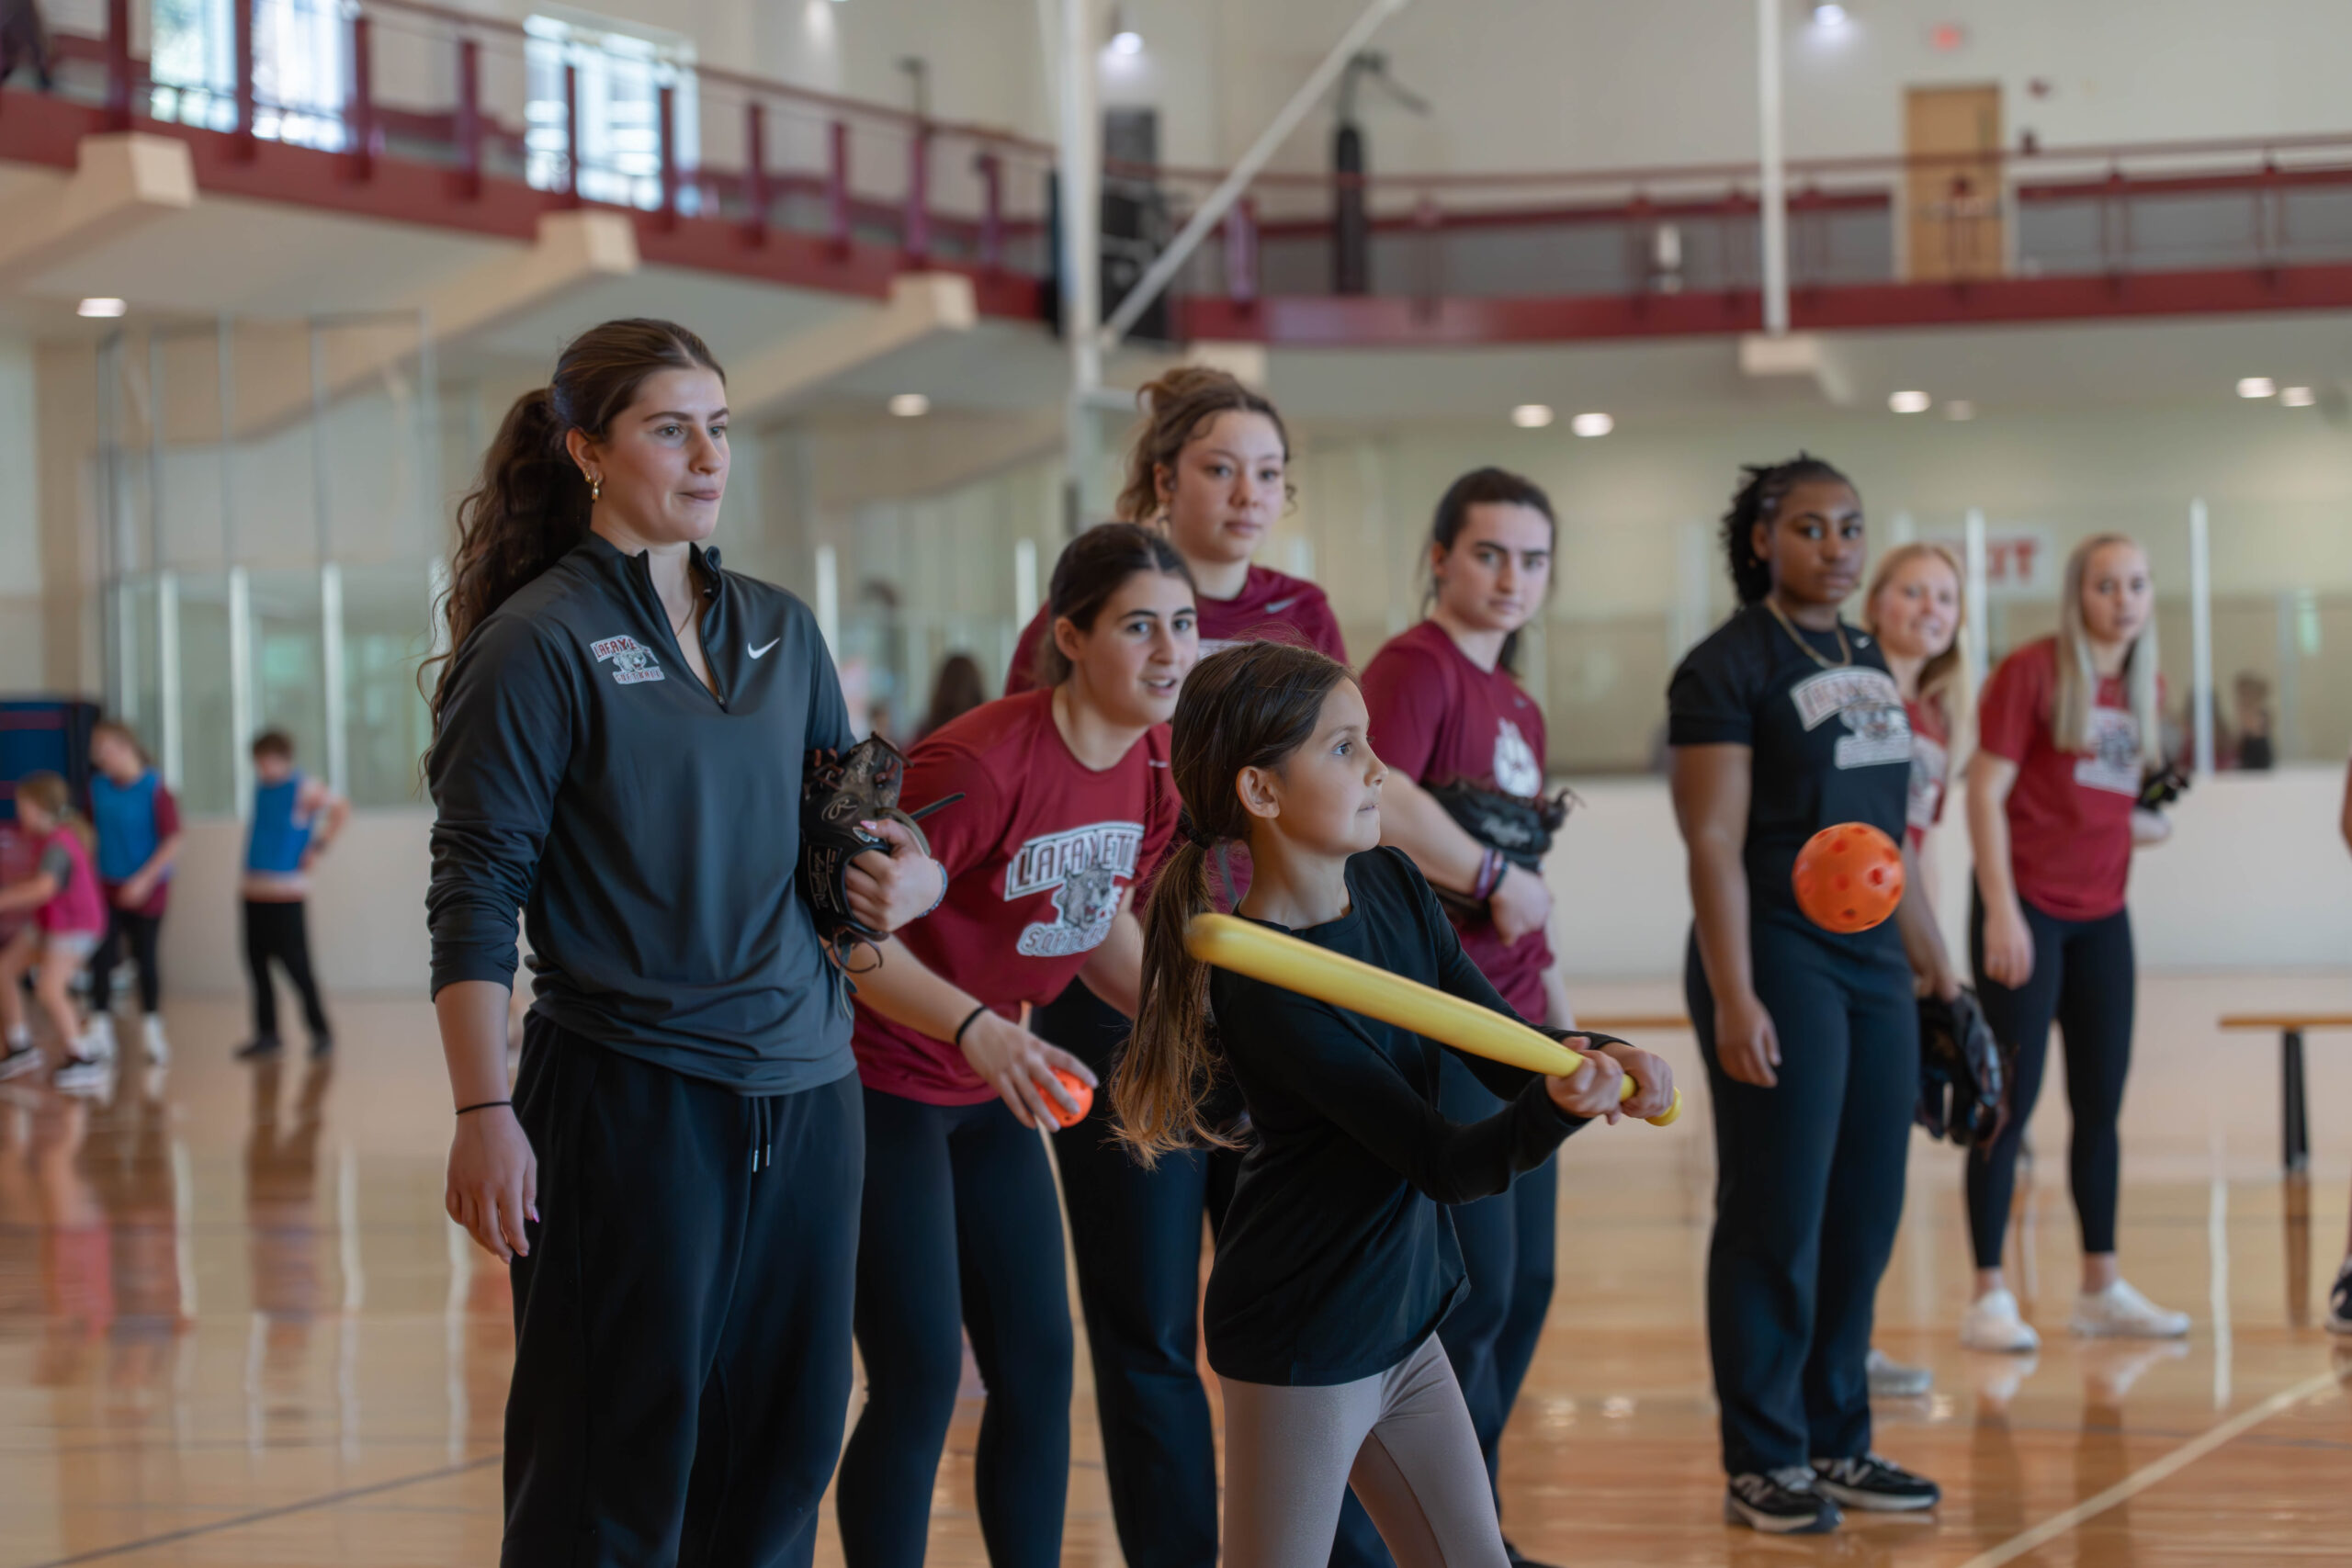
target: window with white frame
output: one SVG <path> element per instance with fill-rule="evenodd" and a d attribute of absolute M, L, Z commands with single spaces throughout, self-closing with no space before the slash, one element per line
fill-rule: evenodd
<path fill-rule="evenodd" d="M 684 36 L 582 13 L 549 9 L 532 15 L 526 22 L 529 92 L 526 135 L 527 181 L 537 189 L 566 189 L 568 149 L 566 66 L 576 71 L 578 100 L 579 195 L 587 199 L 649 209 L 662 203 L 660 90 L 673 88 L 675 157 L 681 179 L 678 197 L 682 209 L 692 211 L 697 194 L 689 175 L 699 161 L 694 43 Z"/>
<path fill-rule="evenodd" d="M 236 128 L 235 5 L 252 5 L 254 135 L 330 151 L 345 147 L 350 25 L 341 0 L 153 0 L 151 111 L 155 118 L 223 130 Z"/>

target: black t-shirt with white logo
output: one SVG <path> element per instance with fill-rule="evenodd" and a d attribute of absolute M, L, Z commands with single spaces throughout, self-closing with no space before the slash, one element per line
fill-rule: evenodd
<path fill-rule="evenodd" d="M 1852 663 L 1841 665 L 1838 634 L 1793 628 L 1832 668 L 1809 656 L 1767 607 L 1745 605 L 1686 657 L 1669 686 L 1669 745 L 1739 744 L 1752 748 L 1752 783 L 1745 850 L 1752 919 L 1798 929 L 1826 941 L 1874 952 L 1901 943 L 1893 921 L 1852 936 L 1837 936 L 1813 925 L 1796 908 L 1791 877 L 1797 852 L 1820 829 L 1847 822 L 1868 822 L 1899 843 L 1905 832 L 1913 742 L 1901 696 L 1874 638 L 1851 625 L 1841 625 Z"/>

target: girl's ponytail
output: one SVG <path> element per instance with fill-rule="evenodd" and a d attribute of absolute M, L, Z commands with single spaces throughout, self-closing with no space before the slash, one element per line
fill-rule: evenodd
<path fill-rule="evenodd" d="M 1230 1136 L 1204 1123 L 1199 1110 L 1221 1070 L 1221 1061 L 1210 1033 L 1208 966 L 1193 957 L 1184 944 L 1185 929 L 1193 917 L 1213 908 L 1208 851 L 1195 839 L 1189 816 L 1183 819 L 1188 832 L 1162 865 L 1147 906 L 1141 1004 L 1133 1033 L 1112 1075 L 1111 1089 L 1118 1136 L 1148 1169 L 1161 1155 L 1194 1145 L 1237 1146 Z"/>
<path fill-rule="evenodd" d="M 1148 1168 L 1162 1155 L 1189 1146 L 1237 1147 L 1234 1135 L 1206 1122 L 1201 1108 L 1225 1068 L 1211 1014 L 1208 967 L 1191 956 L 1183 939 L 1191 919 L 1213 908 L 1208 852 L 1215 840 L 1246 840 L 1252 819 L 1240 803 L 1235 782 L 1243 768 L 1277 769 L 1315 734 L 1326 695 L 1349 675 L 1343 665 L 1313 649 L 1261 641 L 1229 649 L 1203 660 L 1186 678 L 1171 721 L 1170 775 L 1185 805 L 1181 840 L 1159 872 L 1146 911 L 1142 999 L 1134 1031 L 1112 1074 L 1110 1090 L 1118 1136 Z"/>

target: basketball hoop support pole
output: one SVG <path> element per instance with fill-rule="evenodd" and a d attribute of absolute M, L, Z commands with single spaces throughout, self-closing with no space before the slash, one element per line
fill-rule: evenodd
<path fill-rule="evenodd" d="M 1410 4 L 1412 0 L 1374 0 L 1295 93 L 1126 296 L 1100 332 L 1101 348 L 1106 352 L 1116 347 L 1309 111 L 1356 53 L 1363 48 L 1383 23 Z"/>

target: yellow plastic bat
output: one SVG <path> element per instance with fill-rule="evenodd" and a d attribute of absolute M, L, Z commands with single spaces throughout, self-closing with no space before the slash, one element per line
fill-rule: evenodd
<path fill-rule="evenodd" d="M 1539 1032 L 1472 1002 L 1233 916 L 1207 913 L 1193 918 L 1186 929 L 1186 948 L 1195 959 L 1391 1024 L 1455 1048 L 1535 1073 L 1566 1076 L 1584 1069 L 1584 1057 Z M 1676 1121 L 1682 1105 L 1679 1088 L 1668 1109 L 1648 1122 L 1660 1127 Z M 1622 1086 L 1625 1098 L 1637 1092 L 1630 1077 Z"/>

